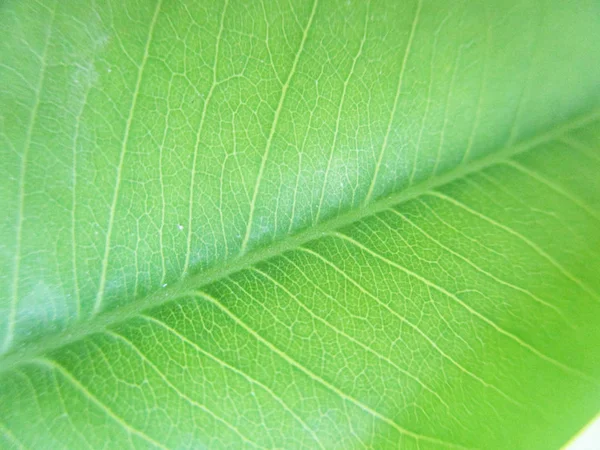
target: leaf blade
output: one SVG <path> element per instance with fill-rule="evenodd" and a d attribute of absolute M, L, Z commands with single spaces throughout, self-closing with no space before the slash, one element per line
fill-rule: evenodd
<path fill-rule="evenodd" d="M 451 6 L 319 3 L 261 7 L 248 13 L 236 5 L 145 5 L 135 25 L 123 4 L 92 8 L 84 3 L 71 12 L 59 3 L 49 39 L 15 26 L 14 18 L 33 18 L 39 5 L 7 4 L 14 14 L 1 17 L 16 33 L 3 46 L 2 77 L 18 84 L 15 93 L 2 89 L 3 127 L 0 133 L 7 158 L 3 205 L 17 217 L 2 223 L 7 254 L 18 253 L 23 232 L 23 268 L 6 259 L 2 289 L 16 299 L 15 318 L 3 313 L 2 329 L 15 326 L 16 342 L 2 357 L 2 405 L 2 429 L 7 442 L 61 447 L 100 446 L 287 446 L 477 446 L 508 447 L 558 445 L 597 411 L 598 371 L 597 345 L 599 216 L 597 165 L 597 65 L 588 63 L 600 50 L 593 41 L 577 42 L 599 30 L 588 1 L 564 12 L 555 3 L 543 11 L 535 1 L 516 4 L 505 16 L 476 5 Z M 48 87 L 37 101 L 26 88 L 27 77 L 44 73 L 25 62 L 37 58 L 36 46 L 48 49 Z M 30 141 L 33 158 L 16 191 L 9 181 L 25 164 Z M 506 39 L 516 28 L 531 40 L 525 46 Z M 43 432 L 31 436 L 28 417 L 40 421 Z M 555 30 L 566 27 L 568 39 L 556 44 Z M 567 53 L 572 64 L 567 70 L 556 55 Z M 11 311 L 9 296 L 2 296 L 2 312 Z M 592 110 L 584 117 L 568 122 L 575 113 Z M 510 424 L 528 424 L 528 434 Z M 202 288 L 204 301 L 189 292 Z M 193 39 L 197 29 L 207 42 Z M 184 33 L 173 23 L 190 25 Z M 165 49 L 180 57 L 163 57 Z M 51 243 L 43 233 L 57 235 Z"/>

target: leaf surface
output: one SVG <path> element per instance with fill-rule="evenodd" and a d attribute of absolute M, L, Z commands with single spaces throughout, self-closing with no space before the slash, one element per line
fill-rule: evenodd
<path fill-rule="evenodd" d="M 5 35 L 0 45 L 1 256 L 0 297 L 0 445 L 7 448 L 216 448 L 221 447 L 308 448 L 559 448 L 600 410 L 600 84 L 600 8 L 596 1 L 393 2 L 389 1 L 216 2 L 158 1 L 43 2 L 5 0 L 0 6 L 0 23 Z"/>

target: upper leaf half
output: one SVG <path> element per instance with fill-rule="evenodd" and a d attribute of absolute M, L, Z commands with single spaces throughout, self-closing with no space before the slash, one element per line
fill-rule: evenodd
<path fill-rule="evenodd" d="M 505 2 L 477 4 L 470 2 L 253 2 L 113 2 L 45 3 L 5 1 L 2 6 L 2 115 L 3 266 L 1 315 L 4 350 L 31 335 L 67 328 L 74 321 L 143 296 L 192 273 L 361 205 L 489 153 L 592 106 L 598 99 L 600 72 L 599 14 L 597 2 L 583 1 L 563 9 L 563 2 Z"/>

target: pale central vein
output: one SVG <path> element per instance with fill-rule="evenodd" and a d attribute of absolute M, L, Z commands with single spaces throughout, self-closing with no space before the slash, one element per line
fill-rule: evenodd
<path fill-rule="evenodd" d="M 48 337 L 41 346 L 30 346 L 17 352 L 7 353 L 1 360 L 0 371 L 5 371 L 24 362 L 35 358 L 47 351 L 58 348 L 96 332 L 102 332 L 110 325 L 122 322 L 151 307 L 156 307 L 174 300 L 189 289 L 202 287 L 245 269 L 257 263 L 282 254 L 320 237 L 325 233 L 336 230 L 362 219 L 428 193 L 434 189 L 496 165 L 504 163 L 516 155 L 527 151 L 543 143 L 559 139 L 570 131 L 586 125 L 600 117 L 600 110 L 596 110 L 575 119 L 513 147 L 502 149 L 486 157 L 474 160 L 436 177 L 420 183 L 389 196 L 378 200 L 363 208 L 356 209 L 318 224 L 301 232 L 276 242 L 271 245 L 226 261 L 171 285 L 166 289 L 153 292 L 137 301 L 128 303 L 115 310 L 103 313 L 103 319 L 75 324 L 65 331 Z"/>

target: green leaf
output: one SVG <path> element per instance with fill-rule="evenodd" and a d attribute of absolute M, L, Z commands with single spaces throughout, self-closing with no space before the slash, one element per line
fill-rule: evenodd
<path fill-rule="evenodd" d="M 600 4 L 596 0 L 382 1 L 78 1 L 4 0 L 0 5 L 0 207 L 0 447 L 5 448 L 419 448 L 468 447 L 508 449 L 558 448 L 600 411 Z"/>

